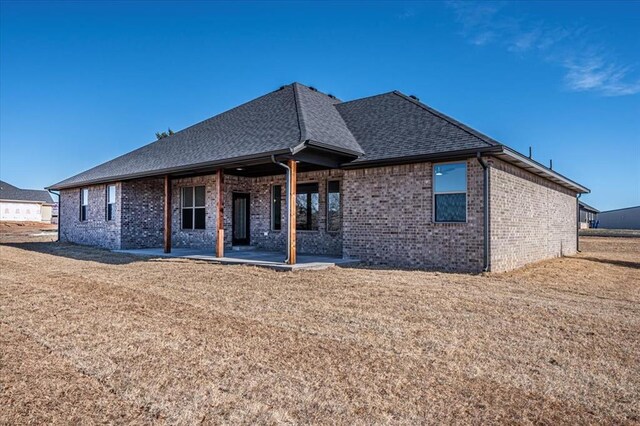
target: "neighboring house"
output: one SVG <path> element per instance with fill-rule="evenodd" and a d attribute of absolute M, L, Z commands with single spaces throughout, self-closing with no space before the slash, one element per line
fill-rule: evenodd
<path fill-rule="evenodd" d="M 298 83 L 293 83 L 51 186 L 60 192 L 60 240 L 115 249 L 162 247 L 168 252 L 173 247 L 205 248 L 221 257 L 230 247 L 249 245 L 259 249 L 287 252 L 287 263 L 295 263 L 297 252 L 354 258 L 372 264 L 465 271 L 504 271 L 545 258 L 574 254 L 577 249 L 577 194 L 589 192 L 587 188 L 398 91 L 345 102 Z"/>
<path fill-rule="evenodd" d="M 616 229 L 640 229 L 640 206 L 631 207 L 601 212 L 598 214 L 599 228 Z"/>
<path fill-rule="evenodd" d="M 30 221 L 51 223 L 55 204 L 49 192 L 45 190 L 39 190 L 21 189 L 0 180 L 0 220 L 5 221 Z"/>
<path fill-rule="evenodd" d="M 580 208 L 579 220 L 580 224 L 579 225 L 581 229 L 591 228 L 596 227 L 598 218 L 599 211 L 596 209 L 581 201 L 579 201 L 579 210 Z"/>

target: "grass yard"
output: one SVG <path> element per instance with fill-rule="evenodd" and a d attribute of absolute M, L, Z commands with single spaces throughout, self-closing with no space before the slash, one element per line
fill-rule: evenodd
<path fill-rule="evenodd" d="M 221 266 L 197 261 L 139 258 L 90 248 L 47 242 L 53 237 L 7 227 L 0 229 L 0 333 L 0 424 L 49 423 L 177 423 L 317 423 L 360 424 L 383 423 L 602 423 L 639 424 L 640 420 L 640 238 L 582 238 L 583 252 L 575 257 L 546 261 L 506 274 L 472 275 L 366 269 L 337 269 L 284 273 L 242 266 Z"/>

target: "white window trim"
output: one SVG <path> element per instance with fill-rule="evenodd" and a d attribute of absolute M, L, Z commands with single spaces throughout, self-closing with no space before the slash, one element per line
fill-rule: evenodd
<path fill-rule="evenodd" d="M 200 185 L 194 184 L 190 185 L 181 187 L 181 191 L 180 195 L 181 201 L 180 200 L 181 205 L 180 226 L 181 230 L 186 231 L 195 231 L 197 232 L 206 230 L 206 185 Z M 205 228 L 195 228 L 195 210 L 202 208 L 205 212 Z M 203 206 L 196 206 L 195 187 L 203 187 L 205 190 L 205 198 Z M 192 211 L 192 228 L 185 228 L 183 222 L 183 212 L 186 208 Z M 187 188 L 191 188 L 192 194 L 193 206 L 185 207 L 185 200 L 184 193 Z"/>
<path fill-rule="evenodd" d="M 114 184 L 108 184 L 106 187 L 106 206 L 105 217 L 106 221 L 111 222 L 115 220 L 115 210 L 117 202 L 117 186 Z M 112 186 L 114 189 L 114 199 L 112 203 L 109 202 L 109 190 Z M 114 206 L 112 212 L 113 215 L 111 219 L 109 219 L 109 208 L 110 204 Z"/>
<path fill-rule="evenodd" d="M 80 222 L 84 222 L 88 221 L 88 217 L 89 195 L 89 188 L 81 188 L 80 193 Z M 84 206 L 86 208 L 85 212 L 85 216 L 83 220 L 82 215 L 82 210 Z M 86 203 L 85 205 L 85 200 L 84 198 L 85 190 L 87 195 L 86 199 Z"/>
<path fill-rule="evenodd" d="M 464 224 L 468 223 L 468 192 L 469 188 L 468 175 L 469 166 L 468 161 L 464 160 L 465 161 L 455 161 L 432 163 L 432 223 L 437 224 Z M 436 176 L 435 174 L 437 165 L 445 165 L 447 164 L 465 164 L 465 183 L 466 191 L 444 191 L 436 192 L 435 185 L 436 187 Z M 445 195 L 448 194 L 465 194 L 465 221 L 436 221 L 436 195 Z"/>

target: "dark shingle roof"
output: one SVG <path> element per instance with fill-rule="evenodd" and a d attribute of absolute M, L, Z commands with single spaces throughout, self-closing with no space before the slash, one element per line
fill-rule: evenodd
<path fill-rule="evenodd" d="M 388 93 L 343 103 L 336 106 L 353 134 L 365 153 L 356 162 L 425 155 L 500 145 L 496 141 L 458 122 L 399 92 Z"/>
<path fill-rule="evenodd" d="M 149 174 L 232 159 L 291 150 L 307 140 L 311 139 L 338 150 L 361 153 L 360 148 L 333 105 L 337 100 L 298 83 L 294 83 L 282 88 L 161 139 L 67 179 L 51 187 L 55 188 L 78 186 L 96 181 Z"/>
<path fill-rule="evenodd" d="M 53 200 L 49 192 L 45 190 L 41 190 L 21 189 L 14 186 L 3 181 L 0 181 L 0 199 L 5 200 L 38 202 L 42 203 L 53 204 Z"/>
<path fill-rule="evenodd" d="M 305 86 L 295 83 L 293 85 L 296 90 L 300 120 L 303 135 L 301 139 L 305 141 L 309 140 L 318 143 L 357 154 L 363 154 L 362 149 L 348 128 L 335 106 L 341 102 L 336 99 L 317 91 L 311 90 Z"/>
<path fill-rule="evenodd" d="M 257 158 L 264 159 L 271 155 L 296 153 L 308 146 L 318 146 L 332 151 L 354 166 L 406 160 L 411 157 L 445 157 L 453 153 L 482 151 L 501 152 L 512 160 L 534 169 L 538 173 L 584 192 L 588 190 L 521 155 L 490 138 L 429 107 L 415 99 L 396 91 L 361 99 L 345 102 L 298 83 L 293 83 L 159 140 L 53 185 L 53 189 L 71 188 L 89 184 L 221 166 Z"/>

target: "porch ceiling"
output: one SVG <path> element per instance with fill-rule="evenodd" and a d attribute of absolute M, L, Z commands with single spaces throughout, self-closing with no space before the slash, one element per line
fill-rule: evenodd
<path fill-rule="evenodd" d="M 284 169 L 276 164 L 270 162 L 259 164 L 245 164 L 239 163 L 229 167 L 223 168 L 225 175 L 229 175 L 247 177 L 257 177 L 277 175 L 281 175 L 285 174 Z M 172 178 L 177 178 L 198 176 L 214 174 L 219 168 L 207 168 L 203 169 L 170 174 Z M 303 162 L 298 162 L 298 172 L 305 172 L 329 169 L 329 167 Z"/>

